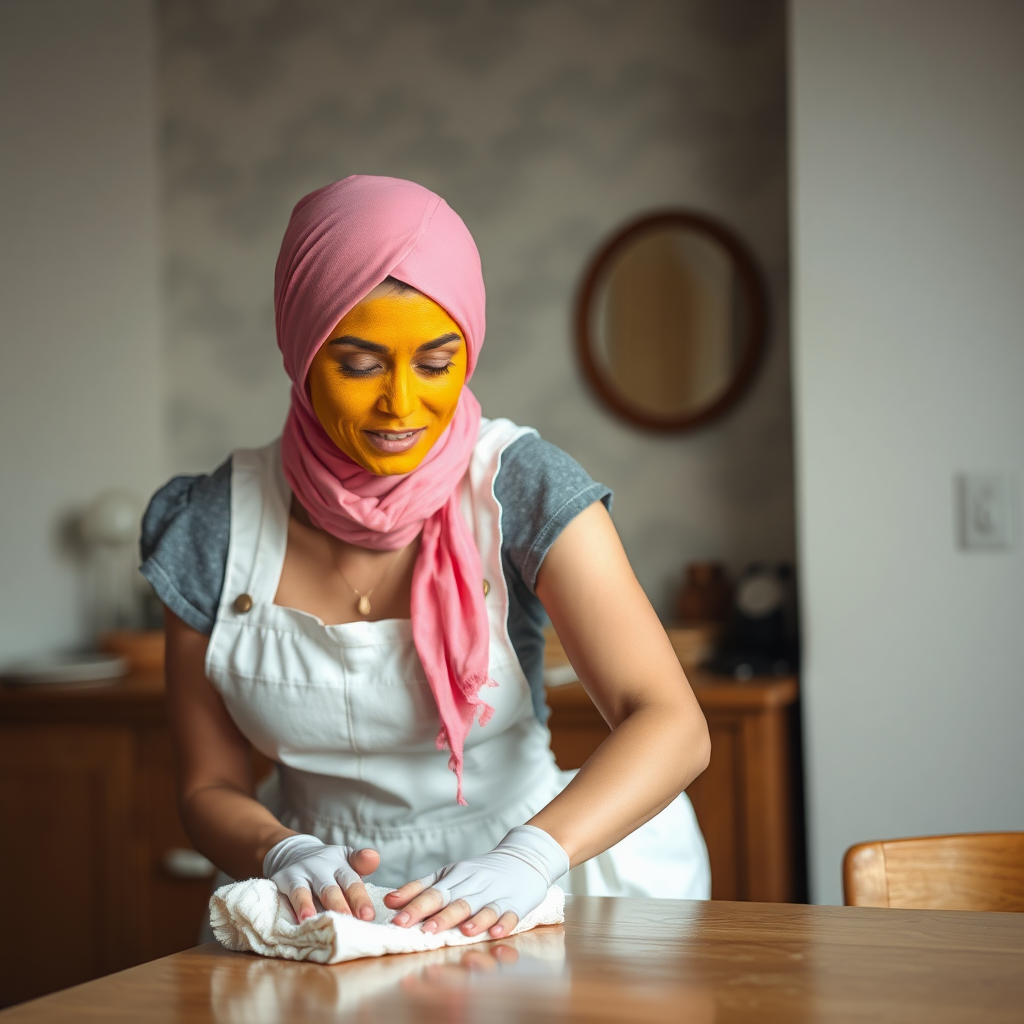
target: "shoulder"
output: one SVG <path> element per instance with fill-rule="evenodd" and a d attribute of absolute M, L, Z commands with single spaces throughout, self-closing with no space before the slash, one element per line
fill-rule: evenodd
<path fill-rule="evenodd" d="M 596 501 L 601 501 L 611 510 L 612 492 L 608 487 L 594 480 L 572 456 L 532 431 L 516 438 L 502 451 L 498 471 L 494 481 L 494 494 L 501 508 L 502 547 L 528 587 L 532 590 L 540 567 L 548 551 L 565 527 L 578 515 Z"/>
<path fill-rule="evenodd" d="M 150 557 L 168 534 L 179 534 L 191 527 L 199 527 L 207 521 L 230 515 L 231 457 L 211 474 L 175 476 L 155 493 L 151 499 L 142 519 L 141 552 L 144 561 Z"/>
<path fill-rule="evenodd" d="M 193 628 L 209 635 L 212 629 L 223 583 L 230 535 L 232 462 L 230 458 L 211 474 L 174 477 L 154 494 L 143 517 L 140 541 L 141 571 L 166 606 Z"/>

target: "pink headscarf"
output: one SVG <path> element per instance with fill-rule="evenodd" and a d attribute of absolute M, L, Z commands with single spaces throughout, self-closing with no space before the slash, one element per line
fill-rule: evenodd
<path fill-rule="evenodd" d="M 318 422 L 305 380 L 314 356 L 340 320 L 364 296 L 389 275 L 413 287 L 441 305 L 463 330 L 467 349 L 467 382 L 473 371 L 485 331 L 485 294 L 478 251 L 463 221 L 439 196 L 412 182 L 394 178 L 355 175 L 308 194 L 296 204 L 283 240 L 275 272 L 275 308 L 278 343 L 292 384 L 291 404 L 282 439 L 282 466 L 292 490 L 318 527 L 347 542 L 377 550 L 398 550 L 423 533 L 412 580 L 411 613 L 414 642 L 438 708 L 441 725 L 436 744 L 450 748 L 449 767 L 457 777 L 457 800 L 462 805 L 463 744 L 478 711 L 484 725 L 493 711 L 478 696 L 488 679 L 489 632 L 480 555 L 459 506 L 459 488 L 478 437 L 481 409 L 473 394 L 464 387 L 454 418 L 417 469 L 402 476 L 377 476 L 364 469 L 339 450 Z"/>

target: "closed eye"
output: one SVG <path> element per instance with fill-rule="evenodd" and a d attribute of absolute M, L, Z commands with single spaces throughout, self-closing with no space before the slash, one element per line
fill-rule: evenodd
<path fill-rule="evenodd" d="M 382 365 L 377 362 L 367 365 L 353 365 L 343 362 L 339 364 L 341 372 L 344 377 L 355 378 L 367 377 L 374 374 L 383 369 Z"/>
<path fill-rule="evenodd" d="M 449 374 L 454 364 L 449 362 L 442 366 L 437 366 L 426 364 L 420 365 L 418 369 L 429 376 L 436 377 Z"/>

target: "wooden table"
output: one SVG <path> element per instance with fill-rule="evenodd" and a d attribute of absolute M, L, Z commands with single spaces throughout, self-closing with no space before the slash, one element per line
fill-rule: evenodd
<path fill-rule="evenodd" d="M 544 928 L 504 941 L 432 953 L 386 957 L 330 967 L 271 960 L 226 952 L 211 943 L 1 1012 L 0 1024 L 39 1022 L 167 1022 L 376 1021 L 541 1022 L 547 1021 L 670 1022 L 681 1024 L 818 1021 L 885 1022 L 1019 1022 L 1024 1020 L 1024 915 L 714 902 L 710 903 L 570 897 L 564 926 Z"/>

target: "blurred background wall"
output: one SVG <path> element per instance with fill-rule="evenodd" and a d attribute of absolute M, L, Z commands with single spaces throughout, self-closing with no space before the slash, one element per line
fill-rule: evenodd
<path fill-rule="evenodd" d="M 87 639 L 67 526 L 75 512 L 112 484 L 146 496 L 172 472 L 212 469 L 233 446 L 262 444 L 279 430 L 288 394 L 272 334 L 271 281 L 276 248 L 292 203 L 307 190 L 355 171 L 412 176 L 443 193 L 464 216 L 480 242 L 490 294 L 490 333 L 474 386 L 488 412 L 532 424 L 617 490 L 616 519 L 646 589 L 664 614 L 685 560 L 793 556 L 793 511 L 787 308 L 787 42 L 783 3 L 758 0 L 443 2 L 1 0 L 0 26 L 0 661 Z M 1022 828 L 1024 608 L 1019 485 L 1024 473 L 1024 203 L 1024 142 L 1020 130 L 1022 7 L 1010 0 L 794 1 L 789 8 L 797 322 L 796 409 L 805 654 L 804 692 L 813 896 L 838 901 L 841 851 L 857 839 L 972 828 Z M 693 435 L 662 439 L 621 425 L 594 403 L 577 372 L 570 342 L 571 300 L 583 266 L 603 236 L 637 212 L 677 202 L 719 215 L 750 243 L 771 285 L 774 321 L 769 355 L 748 397 L 723 420 Z M 1006 553 L 958 550 L 952 477 L 976 469 L 1017 475 L 1017 544 Z"/>
<path fill-rule="evenodd" d="M 1024 827 L 1024 557 L 1020 542 L 1020 482 L 1024 477 L 1024 139 L 1022 124 L 1024 5 L 1006 0 L 900 0 L 794 0 L 791 6 L 796 395 L 805 670 L 802 677 L 812 894 L 819 902 L 839 902 L 841 853 L 855 841 L 919 834 Z M 958 549 L 953 476 L 978 470 L 1015 476 L 1017 542 L 1009 550 L 969 551 Z"/>
<path fill-rule="evenodd" d="M 738 567 L 752 557 L 793 559 L 794 537 L 788 346 L 785 11 L 777 0 L 516 0 L 376 0 L 372 2 L 159 0 L 159 14 L 167 441 L 174 470 L 209 471 L 234 447 L 261 445 L 278 433 L 287 404 L 287 385 L 274 339 L 271 274 L 290 207 L 308 190 L 355 172 L 410 177 L 439 192 L 463 216 L 480 246 L 488 289 L 488 341 L 472 385 L 486 413 L 534 426 L 616 491 L 615 518 L 639 578 L 661 613 L 669 614 L 685 560 L 719 556 Z M 721 217 L 751 245 L 771 287 L 774 321 L 768 357 L 749 395 L 726 419 L 693 435 L 658 437 L 622 424 L 596 403 L 581 380 L 570 339 L 573 296 L 587 260 L 607 234 L 638 213 L 670 205 L 686 205 Z"/>
<path fill-rule="evenodd" d="M 5 0 L 0 5 L 0 499 L 0 662 L 83 642 L 88 629 L 81 592 L 83 575 L 70 528 L 75 514 L 100 491 L 115 485 L 145 496 L 166 477 L 163 361 L 160 352 L 157 153 L 154 20 L 148 5 L 137 0 Z"/>

